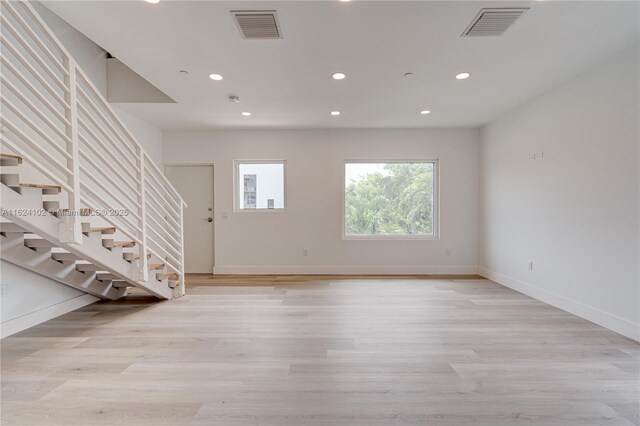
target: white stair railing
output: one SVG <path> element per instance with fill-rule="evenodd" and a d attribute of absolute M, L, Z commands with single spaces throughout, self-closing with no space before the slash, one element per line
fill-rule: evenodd
<path fill-rule="evenodd" d="M 63 189 L 68 196 L 69 216 L 64 216 L 60 230 L 60 241 L 66 243 L 82 243 L 79 212 L 89 208 L 137 244 L 139 258 L 136 281 L 148 281 L 148 254 L 162 259 L 169 269 L 178 274 L 181 288 L 184 293 L 183 210 L 186 206 L 180 195 L 122 122 L 99 91 L 28 2 L 8 0 L 0 2 L 1 37 L 0 66 L 0 98 L 2 113 L 0 141 L 3 147 L 23 157 L 26 162 Z"/>

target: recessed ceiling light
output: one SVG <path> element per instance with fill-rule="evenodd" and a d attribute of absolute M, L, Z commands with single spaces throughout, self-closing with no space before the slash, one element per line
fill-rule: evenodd
<path fill-rule="evenodd" d="M 346 78 L 346 74 L 345 74 L 341 72 L 337 72 L 332 75 L 333 79 L 337 80 L 341 80 Z"/>
<path fill-rule="evenodd" d="M 155 4 L 159 3 L 160 0 L 143 0 L 148 3 Z"/>
<path fill-rule="evenodd" d="M 468 79 L 466 78 L 470 77 L 470 73 L 466 72 L 463 72 L 456 75 L 455 78 L 459 80 Z"/>
<path fill-rule="evenodd" d="M 339 0 L 342 2 L 349 2 L 352 0 Z"/>
<path fill-rule="evenodd" d="M 253 114 L 250 112 L 242 112 L 241 115 L 246 116 L 250 116 Z"/>
<path fill-rule="evenodd" d="M 342 113 L 339 111 L 332 111 L 329 113 L 333 116 L 338 116 Z"/>
<path fill-rule="evenodd" d="M 222 75 L 213 73 L 215 74 L 209 74 L 209 78 L 216 81 L 219 81 L 223 79 Z"/>
<path fill-rule="evenodd" d="M 420 114 L 423 115 L 427 115 L 431 113 L 431 111 L 429 110 L 424 110 L 420 111 Z"/>

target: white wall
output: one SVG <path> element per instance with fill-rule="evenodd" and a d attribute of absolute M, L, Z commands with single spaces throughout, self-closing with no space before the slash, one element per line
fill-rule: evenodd
<path fill-rule="evenodd" d="M 634 45 L 592 69 L 484 127 L 481 132 L 481 246 L 480 271 L 483 275 L 633 338 L 640 339 L 639 210 L 639 56 L 640 46 Z M 532 161 L 528 157 L 544 151 L 544 159 Z M 533 271 L 526 269 L 529 260 L 533 261 Z"/>
<path fill-rule="evenodd" d="M 272 130 L 163 132 L 165 162 L 174 164 L 185 163 L 213 163 L 215 178 L 216 249 L 215 270 L 219 273 L 476 273 L 478 240 L 477 242 L 478 168 L 479 142 L 477 130 Z M 342 168 L 344 159 L 434 159 L 440 159 L 440 239 L 412 241 L 342 241 Z M 287 161 L 286 212 L 233 212 L 233 163 L 234 159 L 283 159 Z M 309 249 L 309 257 L 302 256 L 302 248 Z"/>
<path fill-rule="evenodd" d="M 2 291 L 0 317 L 1 338 L 11 335 L 47 320 L 95 302 L 98 298 L 64 285 L 5 261 L 0 261 L 0 279 Z"/>

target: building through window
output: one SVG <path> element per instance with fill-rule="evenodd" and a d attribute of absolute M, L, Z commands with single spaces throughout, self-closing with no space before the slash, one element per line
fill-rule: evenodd
<path fill-rule="evenodd" d="M 235 203 L 235 207 L 236 211 L 248 210 L 282 210 L 285 206 L 285 161 L 261 160 L 235 161 L 236 185 L 235 192 L 236 196 Z"/>

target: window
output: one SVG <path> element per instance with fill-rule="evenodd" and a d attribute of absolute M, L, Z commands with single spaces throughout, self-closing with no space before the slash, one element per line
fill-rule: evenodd
<path fill-rule="evenodd" d="M 284 188 L 285 162 L 269 160 L 267 161 L 259 161 L 244 160 L 240 161 L 235 161 L 235 211 L 266 210 L 282 210 L 285 206 L 285 192 Z"/>
<path fill-rule="evenodd" d="M 436 159 L 427 161 L 345 161 L 344 178 L 344 237 L 348 239 L 381 238 L 437 238 L 437 192 L 438 164 Z"/>

